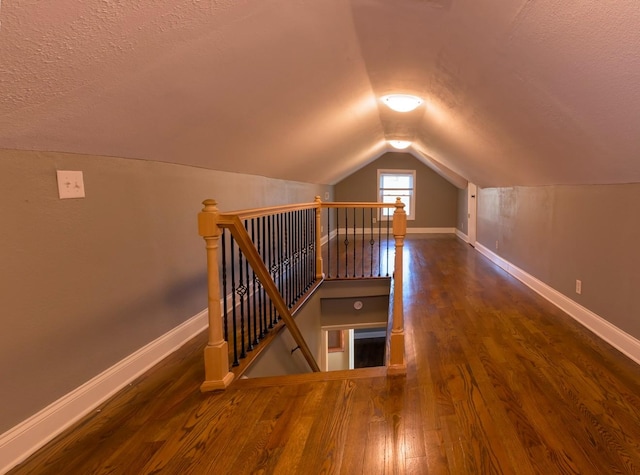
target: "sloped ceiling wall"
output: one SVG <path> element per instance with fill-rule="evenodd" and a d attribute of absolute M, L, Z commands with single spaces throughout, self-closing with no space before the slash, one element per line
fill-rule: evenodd
<path fill-rule="evenodd" d="M 489 0 L 188 0 L 127 1 L 61 0 L 52 3 L 17 0 L 0 3 L 0 148 L 72 152 L 163 161 L 299 181 L 332 184 L 389 150 L 384 139 L 405 138 L 415 142 L 409 151 L 461 188 L 468 180 L 486 186 L 640 182 L 640 27 L 640 7 L 636 0 L 605 2 L 590 0 L 505 1 Z M 421 95 L 426 101 L 417 111 L 404 115 L 387 110 L 378 97 L 396 91 Z"/>

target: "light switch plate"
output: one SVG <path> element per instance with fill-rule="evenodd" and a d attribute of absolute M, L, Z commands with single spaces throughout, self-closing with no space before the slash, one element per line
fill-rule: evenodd
<path fill-rule="evenodd" d="M 77 198 L 85 198 L 85 192 L 83 180 L 83 171 L 77 171 L 57 170 L 57 176 L 59 196 L 60 199 Z"/>

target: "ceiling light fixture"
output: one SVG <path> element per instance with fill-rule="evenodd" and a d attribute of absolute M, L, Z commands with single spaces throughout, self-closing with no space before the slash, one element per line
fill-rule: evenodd
<path fill-rule="evenodd" d="M 393 147 L 396 149 L 400 150 L 408 148 L 411 144 L 412 143 L 411 141 L 401 140 L 389 140 L 388 143 Z"/>
<path fill-rule="evenodd" d="M 404 94 L 391 94 L 391 95 L 382 96 L 381 100 L 390 108 L 395 111 L 400 112 L 409 112 L 414 110 L 424 102 L 423 99 L 417 96 Z"/>

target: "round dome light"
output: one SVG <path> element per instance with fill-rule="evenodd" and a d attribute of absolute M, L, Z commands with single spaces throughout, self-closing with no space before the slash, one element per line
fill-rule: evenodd
<path fill-rule="evenodd" d="M 391 94 L 391 95 L 382 96 L 381 100 L 390 108 L 395 111 L 400 112 L 409 112 L 414 110 L 424 102 L 423 99 L 417 96 L 404 94 Z"/>
<path fill-rule="evenodd" d="M 412 143 L 411 141 L 401 140 L 389 140 L 388 142 L 392 147 L 396 149 L 401 150 L 408 148 L 411 144 Z"/>

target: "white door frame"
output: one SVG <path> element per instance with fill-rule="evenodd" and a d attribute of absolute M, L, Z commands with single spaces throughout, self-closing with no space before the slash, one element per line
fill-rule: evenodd
<path fill-rule="evenodd" d="M 477 186 L 472 183 L 468 183 L 467 191 L 468 189 L 468 201 L 467 205 L 468 211 L 468 222 L 467 231 L 468 241 L 471 246 L 475 247 L 476 242 L 477 220 Z"/>

